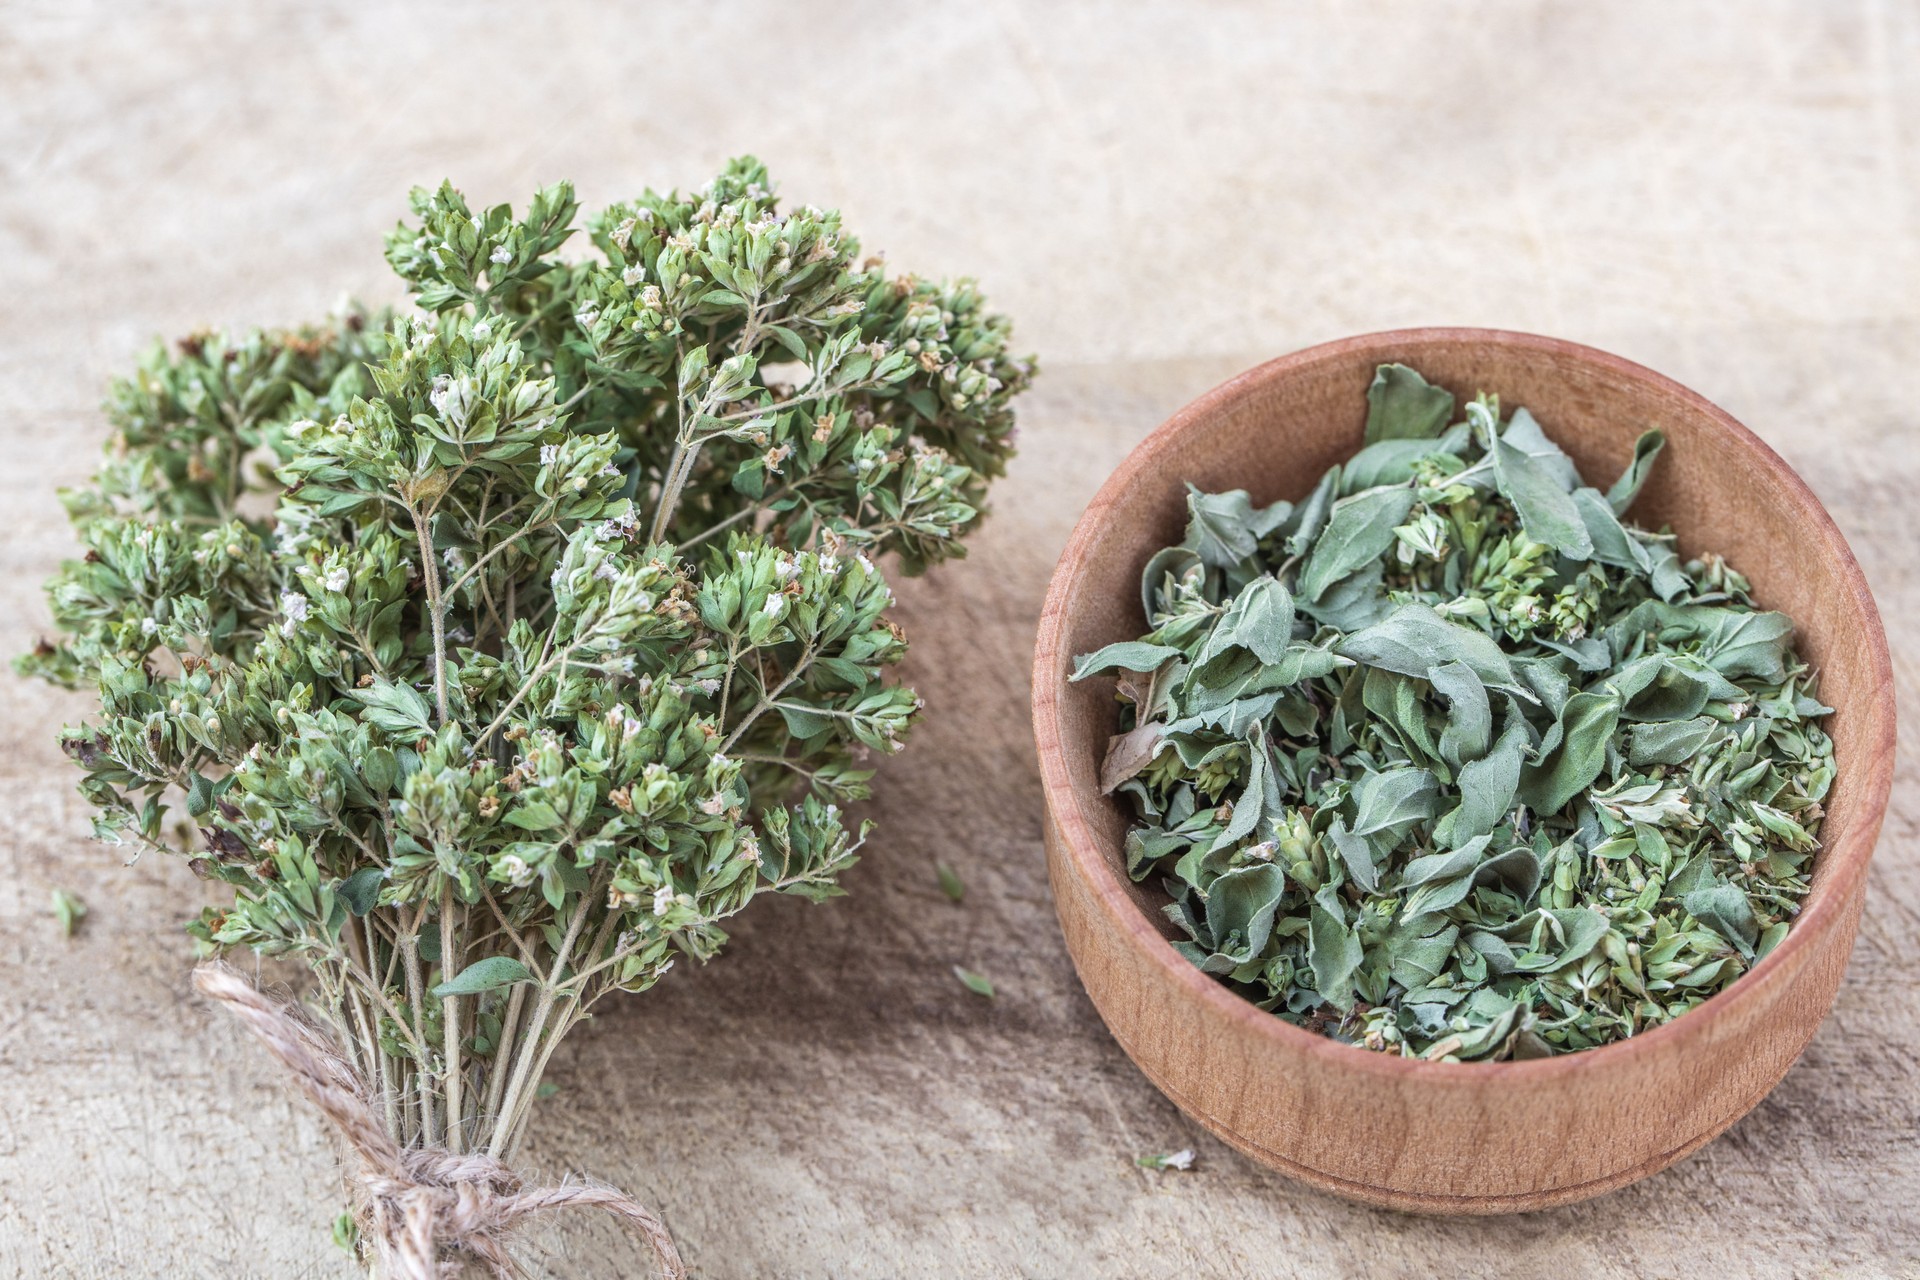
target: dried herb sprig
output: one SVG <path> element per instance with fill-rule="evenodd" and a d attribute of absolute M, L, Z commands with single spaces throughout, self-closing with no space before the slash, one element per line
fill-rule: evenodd
<path fill-rule="evenodd" d="M 1081 659 L 1074 679 L 1118 671 L 1123 721 L 1102 765 L 1102 787 L 1125 794 L 1140 818 L 1125 847 L 1133 878 L 1161 877 L 1184 955 L 1279 1017 L 1371 1049 L 1444 1060 L 1539 1056 L 1607 1044 L 1684 1013 L 1733 981 L 1784 937 L 1806 887 L 1835 763 L 1810 671 L 1794 656 L 1789 618 L 1754 607 L 1745 579 L 1715 555 L 1682 564 L 1671 537 L 1622 523 L 1664 443 L 1651 431 L 1607 494 L 1583 485 L 1573 464 L 1523 408 L 1503 420 L 1497 399 L 1481 395 L 1456 423 L 1454 396 L 1400 365 L 1377 371 L 1362 451 L 1327 474 L 1304 502 L 1255 506 L 1246 492 L 1191 493 L 1187 538 L 1149 561 L 1142 586 L 1151 632 Z"/>
<path fill-rule="evenodd" d="M 318 978 L 320 1012 L 398 1147 L 506 1159 L 517 1148 L 554 1047 L 608 990 L 644 991 L 682 954 L 705 960 L 727 940 L 721 923 L 764 891 L 828 898 L 866 836 L 838 807 L 868 794 L 866 753 L 896 750 L 920 703 L 883 674 L 905 651 L 876 558 L 892 553 L 909 573 L 958 553 L 1013 445 L 1012 401 L 1033 375 L 973 285 L 887 276 L 827 210 L 779 210 L 763 166 L 744 158 L 698 192 L 641 196 L 589 220 L 592 257 L 561 259 L 578 208 L 568 185 L 543 189 L 518 218 L 504 204 L 475 214 L 456 190 L 420 191 L 386 251 L 419 307 L 391 315 L 352 310 L 309 330 L 198 335 L 151 356 L 110 398 L 115 435 L 94 485 L 65 498 L 87 552 L 49 585 L 60 638 L 19 663 L 23 671 L 100 693 L 99 718 L 64 733 L 102 836 L 171 854 L 198 843 L 192 867 L 234 891 L 192 927 L 204 946 L 303 956 Z M 169 803 L 182 803 L 196 827 L 168 828 Z"/>

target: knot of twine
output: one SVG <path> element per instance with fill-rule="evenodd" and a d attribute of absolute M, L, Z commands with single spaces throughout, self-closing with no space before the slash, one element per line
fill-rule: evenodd
<path fill-rule="evenodd" d="M 240 1018 L 292 1074 L 297 1087 L 328 1117 L 358 1160 L 357 1186 L 364 1199 L 363 1228 L 382 1267 L 400 1280 L 444 1280 L 442 1253 L 479 1261 L 499 1280 L 520 1276 L 507 1245 L 525 1218 L 553 1209 L 590 1208 L 613 1214 L 627 1230 L 650 1245 L 666 1278 L 684 1280 L 686 1271 L 665 1224 L 648 1209 L 615 1188 L 587 1183 L 529 1187 L 504 1162 L 485 1154 L 456 1154 L 443 1148 L 402 1148 L 378 1120 L 366 1083 L 330 1040 L 288 1003 L 269 998 L 226 965 L 202 964 L 193 974 L 196 987 Z"/>

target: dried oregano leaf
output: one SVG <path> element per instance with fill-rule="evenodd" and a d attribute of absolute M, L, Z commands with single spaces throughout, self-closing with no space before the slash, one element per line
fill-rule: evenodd
<path fill-rule="evenodd" d="M 1187 538 L 1150 559 L 1141 588 L 1153 630 L 1080 659 L 1074 679 L 1118 673 L 1123 720 L 1102 767 L 1102 788 L 1125 795 L 1139 818 L 1126 843 L 1129 874 L 1164 884 L 1183 955 L 1280 1017 L 1358 1045 L 1432 1059 L 1535 1057 L 1609 1043 L 1681 1014 L 1731 982 L 1784 936 L 1806 887 L 1834 764 L 1811 674 L 1793 653 L 1791 620 L 1755 607 L 1744 578 L 1712 554 L 1682 564 L 1670 536 L 1621 522 L 1665 443 L 1650 431 L 1607 493 L 1591 488 L 1531 414 L 1482 395 L 1455 417 L 1453 397 L 1404 366 L 1385 365 L 1370 388 L 1366 446 L 1298 503 L 1257 507 L 1247 493 L 1190 493 Z"/>

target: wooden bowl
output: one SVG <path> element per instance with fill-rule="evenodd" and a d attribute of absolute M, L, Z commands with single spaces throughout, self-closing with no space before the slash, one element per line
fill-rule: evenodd
<path fill-rule="evenodd" d="M 1564 341 L 1501 331 L 1431 328 L 1358 336 L 1269 362 L 1205 394 L 1151 434 L 1104 485 L 1077 525 L 1052 579 L 1038 633 L 1032 708 L 1048 817 L 1045 841 L 1056 907 L 1081 981 L 1117 1041 L 1156 1085 L 1211 1133 L 1277 1171 L 1353 1199 L 1425 1213 L 1486 1214 L 1539 1209 L 1593 1197 L 1661 1170 L 1718 1135 L 1774 1088 L 1810 1039 L 1836 994 L 1857 928 L 1869 861 L 1890 791 L 1895 741 L 1894 695 L 1886 640 L 1865 580 L 1839 530 L 1813 494 L 1775 453 L 1725 412 L 1670 380 L 1620 358 Z M 1323 472 L 1358 449 L 1374 367 L 1403 361 L 1465 400 L 1482 389 L 1530 409 L 1590 480 L 1611 481 L 1646 427 L 1663 428 L 1670 441 L 1631 517 L 1648 528 L 1672 524 L 1684 555 L 1714 549 L 1751 578 L 1757 599 L 1797 620 L 1799 652 L 1817 667 L 1838 767 L 1809 893 L 1788 937 L 1748 973 L 1699 1007 L 1630 1041 L 1547 1059 L 1497 1063 L 1431 1063 L 1368 1052 L 1307 1032 L 1258 1009 L 1176 954 L 1158 907 L 1167 899 L 1125 876 L 1121 848 L 1131 815 L 1096 787 L 1096 768 L 1118 717 L 1110 679 L 1067 684 L 1073 657 L 1144 632 L 1137 583 L 1147 557 L 1184 534 L 1184 482 L 1207 489 L 1248 488 L 1256 502 L 1302 498 Z"/>

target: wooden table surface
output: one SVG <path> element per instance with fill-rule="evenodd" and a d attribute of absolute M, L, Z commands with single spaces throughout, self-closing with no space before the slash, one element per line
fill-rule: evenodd
<path fill-rule="evenodd" d="M 1180 403 L 1256 360 L 1335 336 L 1418 323 L 1483 324 L 1545 332 L 1605 347 L 1672 375 L 1725 406 L 1778 448 L 1831 507 L 1880 598 L 1907 723 L 1920 707 L 1920 7 L 1912 3 L 1404 3 L 1356 5 L 896 5 L 438 6 L 376 20 L 373 6 L 0 7 L 0 651 L 20 651 L 47 623 L 37 584 L 72 546 L 52 489 L 85 477 L 102 434 L 101 388 L 156 333 L 316 316 L 341 293 L 392 298 L 379 247 L 412 184 L 450 176 L 478 201 L 523 200 L 535 184 L 571 175 L 590 204 L 706 178 L 729 152 L 756 150 L 794 201 L 832 205 L 899 269 L 977 274 L 1046 368 L 1023 413 L 1022 452 L 970 557 L 899 590 L 928 721 L 879 779 L 878 835 L 839 903 L 771 902 L 746 914 L 729 952 L 582 1027 L 558 1057 L 526 1163 L 610 1179 L 664 1212 L 699 1277 L 1920 1276 L 1920 797 L 1903 758 L 1851 970 L 1832 1015 L 1780 1089 L 1727 1135 L 1669 1172 L 1596 1202 L 1531 1217 L 1449 1222 L 1363 1210 L 1268 1174 L 1201 1135 L 1145 1082 L 1106 1035 L 1075 981 L 1051 915 L 1026 707 L 1029 648 L 1045 579 L 1080 506 L 1133 443 Z M 326 1277 L 352 1274 L 327 1237 L 339 1189 L 324 1128 L 241 1033 L 190 994 L 184 921 L 207 891 L 183 866 L 94 844 L 54 733 L 83 702 L 0 675 L 0 1275 Z M 568 1278 L 637 1275 L 635 1255 L 603 1224 L 571 1220 L 537 1236 L 541 1269 Z M 63 939 L 47 905 L 54 888 L 77 891 L 92 909 L 78 937 Z M 1193 1146 L 1192 1173 L 1142 1173 L 1134 1156 Z M 949 973 L 956 962 L 992 976 L 998 999 L 971 997 Z M 964 906 L 940 895 L 936 858 L 965 877 Z"/>

